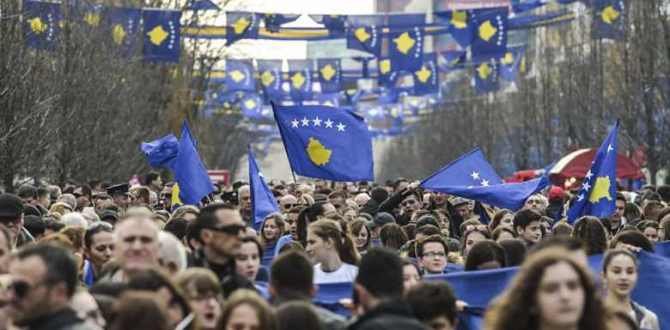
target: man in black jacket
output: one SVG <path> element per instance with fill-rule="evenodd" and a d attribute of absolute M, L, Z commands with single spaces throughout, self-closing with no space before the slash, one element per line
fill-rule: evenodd
<path fill-rule="evenodd" d="M 11 263 L 9 269 L 13 281 L 9 289 L 9 301 L 12 307 L 11 316 L 15 325 L 30 330 L 90 330 L 94 329 L 79 318 L 69 306 L 70 300 L 77 286 L 77 265 L 73 256 L 66 250 L 58 246 L 43 243 L 29 246 L 19 251 Z"/>
<path fill-rule="evenodd" d="M 236 289 L 241 288 L 254 289 L 253 284 L 235 272 L 234 254 L 240 247 L 240 235 L 245 231 L 245 225 L 239 212 L 236 208 L 220 203 L 215 203 L 204 207 L 192 225 L 194 234 L 202 247 L 194 253 L 192 266 L 208 268 L 216 274 L 222 283 L 223 292 L 226 297 Z"/>
<path fill-rule="evenodd" d="M 364 312 L 358 320 L 349 326 L 349 330 L 368 330 L 377 329 L 392 330 L 397 329 L 408 330 L 419 329 L 423 330 L 429 329 L 415 319 L 409 306 L 402 301 L 403 285 L 402 263 L 400 257 L 393 251 L 383 248 L 373 248 L 364 255 L 359 266 L 358 274 L 354 284 L 354 301 Z"/>

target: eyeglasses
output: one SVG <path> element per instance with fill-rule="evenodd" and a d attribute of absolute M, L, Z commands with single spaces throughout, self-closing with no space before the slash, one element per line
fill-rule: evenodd
<path fill-rule="evenodd" d="M 425 252 L 423 255 L 423 257 L 438 257 L 442 258 L 447 256 L 446 255 L 444 252 Z"/>
<path fill-rule="evenodd" d="M 27 282 L 25 281 L 17 280 L 15 281 L 14 281 L 9 285 L 7 289 L 13 291 L 14 291 L 15 296 L 20 300 L 26 297 L 31 290 L 38 287 L 42 285 L 45 285 L 47 283 L 39 283 L 35 285 L 34 286 Z"/>
<path fill-rule="evenodd" d="M 287 204 L 283 204 L 282 207 L 286 209 L 290 209 L 294 207 L 299 205 L 300 204 L 296 204 L 286 203 Z"/>
<path fill-rule="evenodd" d="M 239 235 L 240 232 L 244 231 L 246 227 L 244 225 L 234 224 L 232 225 L 228 225 L 220 226 L 216 227 L 214 226 L 207 228 L 209 229 L 220 232 L 230 235 Z"/>

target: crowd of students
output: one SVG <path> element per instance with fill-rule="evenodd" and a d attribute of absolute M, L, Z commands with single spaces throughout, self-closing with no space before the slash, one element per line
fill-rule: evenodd
<path fill-rule="evenodd" d="M 485 310 L 483 329 L 661 329 L 656 313 L 630 298 L 639 276 L 638 251 L 653 251 L 656 242 L 670 240 L 670 186 L 647 187 L 637 192 L 620 192 L 616 197 L 616 212 L 607 218 L 583 217 L 571 224 L 563 218 L 572 195 L 555 185 L 543 193 L 531 196 L 520 211 L 496 209 L 475 201 L 422 190 L 417 182 L 401 179 L 381 184 L 308 181 L 299 183 L 269 182 L 281 210 L 256 223 L 253 217 L 250 187 L 242 182 L 220 188 L 202 206 L 173 205 L 171 184 L 164 184 L 157 173 L 149 173 L 140 185 L 107 185 L 103 183 L 34 186 L 22 185 L 15 194 L 0 193 L 0 329 L 264 329 L 457 329 L 459 313 L 468 308 L 468 302 L 457 297 L 447 281 L 440 280 L 440 274 L 486 270 L 518 266 L 520 270 L 505 290 Z M 312 301 L 320 286 L 351 283 L 352 295 L 337 302 L 339 309 Z M 601 272 L 595 275 L 587 266 L 587 256 L 604 253 Z"/>

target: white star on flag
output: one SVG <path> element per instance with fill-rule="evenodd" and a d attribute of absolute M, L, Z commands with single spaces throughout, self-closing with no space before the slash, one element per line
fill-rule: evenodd
<path fill-rule="evenodd" d="M 309 126 L 309 118 L 308 120 L 305 116 L 302 120 L 302 126 Z"/>
<path fill-rule="evenodd" d="M 582 189 L 585 191 L 588 191 L 591 187 L 589 183 L 588 182 L 584 182 L 582 185 Z"/>
<path fill-rule="evenodd" d="M 577 196 L 577 200 L 580 202 L 584 199 L 584 195 L 582 194 L 581 194 Z"/>
<path fill-rule="evenodd" d="M 326 128 L 332 128 L 333 122 L 329 119 L 328 118 L 325 122 Z"/>
<path fill-rule="evenodd" d="M 338 131 L 340 131 L 344 132 L 345 130 L 346 125 L 344 125 L 344 124 L 340 122 L 337 126 Z"/>
<path fill-rule="evenodd" d="M 480 177 L 478 172 L 472 172 L 471 176 L 473 179 L 474 180 L 479 180 Z"/>
<path fill-rule="evenodd" d="M 590 169 L 586 174 L 586 176 L 585 174 L 586 179 L 591 179 L 593 175 L 592 171 Z"/>
<path fill-rule="evenodd" d="M 313 121 L 312 119 L 314 126 L 321 126 L 321 124 L 322 120 L 317 116 Z"/>
<path fill-rule="evenodd" d="M 613 146 L 610 144 L 609 144 L 607 148 L 607 153 L 609 153 L 609 152 L 614 150 Z"/>
<path fill-rule="evenodd" d="M 489 181 L 487 180 L 482 180 L 481 185 L 485 187 L 489 186 Z"/>
<path fill-rule="evenodd" d="M 293 128 L 297 128 L 299 124 L 299 121 L 296 119 L 294 119 L 291 123 Z"/>

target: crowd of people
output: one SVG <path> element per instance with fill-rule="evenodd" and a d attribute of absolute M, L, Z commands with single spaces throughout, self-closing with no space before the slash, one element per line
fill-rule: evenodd
<path fill-rule="evenodd" d="M 433 279 L 440 274 L 477 271 L 518 266 L 519 270 L 507 288 L 485 310 L 483 328 L 492 330 L 529 329 L 597 330 L 602 329 L 661 329 L 656 313 L 630 298 L 639 276 L 638 251 L 653 251 L 656 242 L 670 240 L 670 186 L 648 186 L 637 192 L 619 192 L 616 197 L 616 210 L 608 219 L 585 216 L 570 224 L 564 217 L 573 195 L 556 185 L 530 197 L 519 211 L 493 208 L 471 200 L 422 190 L 418 183 L 403 178 L 383 183 L 335 183 L 315 180 L 296 183 L 268 182 L 281 210 L 258 222 L 254 220 L 250 187 L 244 181 L 220 188 L 200 206 L 174 204 L 172 183 L 164 184 L 160 175 L 152 171 L 138 185 L 96 183 L 82 184 L 19 186 L 15 193 L 0 194 L 0 330 L 9 329 L 224 329 L 237 330 L 326 329 L 457 329 L 459 314 L 470 305 L 457 297 L 447 281 Z M 352 294 L 338 303 L 346 312 L 312 302 L 320 285 L 352 283 Z M 587 267 L 587 256 L 605 254 L 599 275 Z"/>

